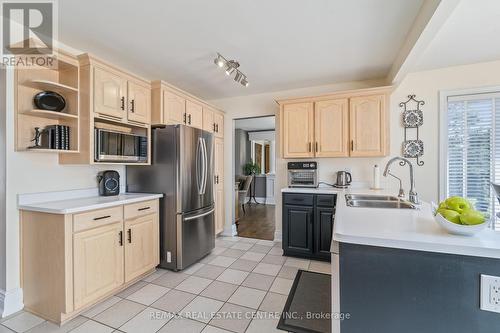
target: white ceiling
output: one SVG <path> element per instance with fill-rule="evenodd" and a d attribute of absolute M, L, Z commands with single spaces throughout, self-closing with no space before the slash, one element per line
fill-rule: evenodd
<path fill-rule="evenodd" d="M 275 130 L 275 116 L 270 116 L 266 117 L 259 117 L 253 118 L 239 119 L 235 120 L 235 129 L 241 129 L 247 131 L 254 131 L 271 130 Z"/>
<path fill-rule="evenodd" d="M 224 0 L 161 0 L 149 1 L 125 0 L 59 0 L 59 37 L 64 44 L 89 52 L 150 79 L 162 79 L 203 98 L 211 99 L 274 91 L 348 81 L 381 78 L 386 76 L 422 4 L 422 0 L 359 0 L 355 1 L 337 0 L 258 0 L 246 1 Z M 250 86 L 245 88 L 228 78 L 213 62 L 216 52 L 241 63 L 240 69 L 249 76 Z"/>
<path fill-rule="evenodd" d="M 415 69 L 416 70 L 424 70 L 459 65 L 481 62 L 496 60 L 500 59 L 500 0 L 462 0 L 458 5 L 421 57 Z"/>

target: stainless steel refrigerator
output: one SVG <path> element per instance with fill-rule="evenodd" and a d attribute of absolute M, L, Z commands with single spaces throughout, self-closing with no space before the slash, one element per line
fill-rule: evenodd
<path fill-rule="evenodd" d="M 127 166 L 126 171 L 127 192 L 140 192 L 163 193 L 164 197 L 160 201 L 160 267 L 175 270 L 181 270 L 196 262 L 206 255 L 215 247 L 214 204 L 213 166 L 214 152 L 214 142 L 212 133 L 183 125 L 171 125 L 152 129 L 152 166 Z"/>

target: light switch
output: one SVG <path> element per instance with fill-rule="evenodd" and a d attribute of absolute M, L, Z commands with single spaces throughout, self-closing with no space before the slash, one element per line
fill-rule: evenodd
<path fill-rule="evenodd" d="M 481 285 L 480 309 L 487 311 L 495 312 L 500 313 L 500 277 L 496 276 L 485 275 L 481 274 Z"/>

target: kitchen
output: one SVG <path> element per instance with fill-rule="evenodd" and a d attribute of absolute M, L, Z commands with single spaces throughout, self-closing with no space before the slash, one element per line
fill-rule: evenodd
<path fill-rule="evenodd" d="M 425 9 L 439 12 L 440 15 L 430 15 L 428 11 L 420 10 L 420 3 L 415 2 L 400 14 L 409 22 L 406 30 L 401 27 L 400 44 L 394 42 L 392 54 L 402 56 L 399 63 L 390 61 L 391 73 L 388 79 L 371 78 L 368 81 L 363 78 L 339 80 L 317 81 L 314 84 L 265 86 L 261 90 L 249 90 L 241 94 L 240 85 L 224 75 L 213 63 L 217 51 L 223 51 L 223 55 L 229 58 L 238 57 L 241 61 L 241 72 L 249 75 L 250 85 L 241 89 L 253 89 L 258 81 L 253 81 L 248 68 L 251 65 L 251 57 L 243 60 L 243 55 L 231 50 L 227 51 L 211 44 L 211 55 L 204 57 L 206 67 L 211 72 L 203 79 L 210 87 L 206 89 L 218 89 L 213 87 L 214 79 L 222 88 L 234 91 L 232 96 L 222 93 L 213 95 L 201 101 L 193 95 L 210 96 L 200 93 L 199 89 L 187 89 L 195 85 L 189 80 L 198 80 L 194 73 L 168 77 L 166 74 L 156 75 L 155 69 L 142 72 L 141 67 L 148 68 L 148 64 L 134 62 L 131 58 L 120 58 L 119 54 L 102 50 L 92 40 L 100 34 L 95 34 L 91 39 L 83 39 L 75 27 L 61 21 L 66 32 L 60 31 L 62 40 L 71 47 L 78 48 L 74 55 L 97 53 L 105 64 L 111 65 L 113 70 L 125 71 L 129 82 L 143 82 L 145 78 L 152 81 L 162 79 L 183 88 L 183 97 L 208 108 L 223 111 L 223 123 L 220 126 L 224 133 L 224 144 L 218 148 L 224 153 L 224 163 L 221 165 L 221 177 L 219 196 L 222 200 L 214 200 L 225 205 L 220 211 L 224 211 L 223 224 L 218 227 L 223 236 L 230 238 L 234 231 L 233 210 L 234 153 L 232 152 L 233 139 L 228 133 L 233 133 L 234 119 L 279 114 L 279 108 L 275 101 L 286 100 L 392 85 L 392 88 L 387 100 L 387 151 L 383 156 L 372 157 L 304 157 L 290 160 L 283 158 L 280 151 L 276 158 L 276 190 L 274 196 L 276 200 L 276 242 L 256 244 L 251 247 L 259 245 L 256 249 L 264 250 L 260 246 L 266 247 L 267 255 L 275 256 L 280 248 L 279 240 L 283 238 L 282 220 L 283 207 L 281 189 L 289 187 L 287 182 L 287 164 L 289 161 L 314 161 L 318 163 L 318 179 L 328 183 L 336 182 L 335 171 L 346 170 L 353 175 L 351 190 L 371 187 L 373 165 L 379 165 L 381 175 L 388 159 L 402 154 L 401 146 L 404 139 L 404 129 L 401 124 L 402 109 L 398 104 L 408 99 L 408 95 L 416 95 L 416 99 L 426 101 L 422 109 L 425 117 L 420 129 L 420 138 L 424 142 L 425 149 L 421 160 L 426 164 L 417 167 L 414 159 L 411 160 L 415 168 L 415 187 L 421 201 L 429 203 L 432 201 L 438 203 L 447 197 L 439 190 L 447 186 L 440 183 L 445 179 L 439 172 L 445 172 L 441 155 L 442 150 L 439 148 L 442 132 L 441 111 L 446 109 L 447 96 L 478 94 L 478 92 L 490 93 L 487 88 L 499 87 L 500 81 L 498 79 L 498 55 L 494 53 L 495 46 L 488 44 L 486 53 L 484 45 L 481 44 L 485 40 L 479 37 L 484 33 L 473 28 L 477 22 L 495 22 L 494 19 L 487 19 L 491 15 L 493 18 L 497 10 L 493 2 L 485 2 L 484 6 L 489 6 L 480 10 L 468 1 L 454 3 L 444 2 L 432 5 L 430 1 Z M 90 119 L 86 121 L 84 98 L 80 95 L 79 122 L 89 121 L 89 126 L 81 127 L 79 132 L 79 153 L 45 153 L 18 152 L 18 141 L 14 139 L 19 128 L 14 125 L 18 121 L 13 97 L 16 86 L 13 83 L 14 75 L 9 71 L 2 79 L 5 89 L 2 89 L 2 94 L 7 97 L 2 99 L 6 104 L 1 106 L 7 111 L 3 120 L 2 140 L 5 140 L 5 159 L 2 168 L 5 168 L 5 203 L 6 224 L 0 230 L 0 235 L 5 245 L 0 252 L 5 260 L 2 261 L 1 289 L 5 290 L 2 295 L 9 301 L 10 309 L 18 310 L 23 307 L 23 292 L 26 293 L 21 282 L 22 266 L 21 253 L 25 243 L 20 244 L 18 194 L 45 193 L 43 201 L 52 201 L 47 192 L 59 192 L 59 195 L 69 198 L 82 190 L 82 195 L 90 195 L 84 190 L 92 189 L 94 194 L 97 195 L 96 173 L 111 169 L 119 172 L 122 187 L 121 193 L 125 193 L 127 174 L 125 165 L 84 163 L 83 160 L 90 160 L 93 155 L 85 151 L 85 143 L 93 140 L 89 134 L 84 132 L 85 128 L 90 128 Z M 424 20 L 429 29 L 415 36 L 405 37 L 418 11 L 420 20 Z M 80 10 L 85 18 L 86 9 L 79 7 L 69 1 L 68 4 L 60 4 L 60 11 L 76 21 Z M 396 164 L 391 168 L 395 175 L 402 177 L 406 198 L 410 189 L 408 166 L 401 167 Z M 381 177 L 381 186 L 386 188 L 386 193 L 397 197 L 399 185 L 396 179 Z M 216 247 L 228 248 L 237 245 L 233 250 L 247 251 L 248 246 L 239 243 L 243 240 L 237 240 L 238 245 L 227 244 L 228 239 L 216 240 Z M 342 204 L 345 203 L 345 197 L 337 194 L 336 222 L 342 221 Z M 482 248 L 474 255 L 466 258 L 486 256 L 495 257 L 494 254 L 499 252 L 492 245 L 491 251 Z M 468 48 L 468 54 L 449 53 L 449 50 L 458 50 L 465 37 L 472 46 Z M 103 323 L 101 317 L 76 317 L 75 325 L 84 322 Z M 124 126 L 134 128 L 139 133 L 147 133 L 148 128 L 136 124 L 143 124 L 136 120 Z M 278 117 L 276 123 L 277 146 L 281 144 L 281 124 Z M 400 45 L 409 42 L 411 51 L 398 53 Z M 487 316 L 494 321 L 499 316 L 493 312 L 482 311 L 482 316 Z M 153 95 L 151 99 L 151 119 L 155 117 L 153 110 L 158 109 Z M 479 300 L 475 296 L 470 296 L 475 301 L 467 303 L 479 311 Z M 61 164 L 62 159 L 81 159 L 79 163 Z M 170 83 L 158 83 L 157 89 L 170 90 Z M 303 262 L 284 259 L 290 263 L 282 267 L 294 267 L 289 264 L 302 265 Z M 127 7 L 117 9 L 126 18 L 129 14 Z M 495 331 L 487 327 L 475 327 L 475 331 Z M 172 282 L 164 278 L 163 288 L 170 288 Z M 247 322 L 243 330 L 250 326 L 252 330 L 260 326 Z M 393 1 L 385 10 L 397 8 L 402 11 Z M 103 5 L 103 12 L 113 10 L 110 4 Z M 120 296 L 113 296 L 108 300 L 108 305 L 117 300 Z M 290 10 L 299 10 L 300 4 L 290 5 Z M 479 291 L 479 281 L 472 283 L 476 292 Z M 341 237 L 343 232 L 348 232 L 345 228 L 332 237 Z M 214 266 L 202 261 L 197 267 Z M 283 279 L 288 281 L 277 280 L 284 283 L 293 280 L 293 275 Z M 456 236 L 443 234 L 444 239 L 455 239 Z M 205 323 L 201 329 L 209 330 L 212 325 Z M 70 123 L 75 121 L 69 116 L 63 123 Z M 1 322 L 3 328 L 15 322 Z M 80 81 L 80 90 L 89 89 Z M 32 139 L 32 132 L 25 136 L 27 141 Z M 499 275 L 498 272 L 482 272 L 490 275 Z M 334 228 L 346 225 L 342 223 L 334 224 Z M 232 301 L 225 304 L 238 303 L 235 296 Z M 280 285 L 275 285 L 273 290 L 280 291 Z M 139 314 L 144 310 L 135 304 Z M 191 83 L 182 83 L 181 76 Z M 474 244 L 475 237 L 466 238 Z M 158 294 L 166 291 L 156 287 Z M 178 3 L 177 8 L 189 9 Z M 368 246 L 381 246 L 380 244 L 364 244 Z M 113 41 L 114 36 L 103 37 Z M 436 223 L 434 231 L 441 230 Z M 242 331 L 227 327 L 229 331 Z M 137 202 L 125 202 L 126 206 Z M 481 246 L 489 246 L 485 240 Z M 229 285 L 234 283 L 218 280 Z M 108 124 L 108 119 L 99 122 Z M 350 208 L 364 211 L 365 208 Z M 313 72 L 317 67 L 307 69 Z M 246 307 L 255 310 L 254 305 Z M 92 66 L 92 58 L 87 65 Z M 433 240 L 443 242 L 443 238 Z M 176 70 L 170 67 L 171 74 Z M 365 274 L 366 272 L 356 272 L 356 274 Z M 346 295 L 345 302 L 350 300 Z M 45 324 L 38 320 L 37 324 Z M 191 114 L 196 114 L 193 108 Z M 410 214 L 408 211 L 400 214 Z M 273 280 L 268 290 L 272 288 Z M 354 324 L 356 320 L 348 321 Z M 337 2 L 336 6 L 343 6 Z M 384 304 L 383 299 L 378 302 Z M 223 325 L 216 326 L 222 329 Z M 109 306 L 110 310 L 115 304 Z"/>

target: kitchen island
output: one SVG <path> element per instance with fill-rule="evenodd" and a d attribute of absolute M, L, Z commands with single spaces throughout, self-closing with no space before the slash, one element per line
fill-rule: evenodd
<path fill-rule="evenodd" d="M 349 320 L 333 321 L 332 331 L 345 333 L 358 332 L 382 332 L 387 333 L 416 332 L 498 332 L 500 328 L 500 314 L 480 309 L 480 274 L 500 276 L 500 233 L 487 229 L 472 237 L 452 235 L 445 231 L 434 221 L 429 204 L 423 203 L 415 210 L 347 207 L 345 194 L 388 194 L 367 190 L 340 190 L 329 188 L 312 189 L 284 189 L 283 192 L 337 194 L 336 211 L 332 236 L 332 312 L 349 313 Z"/>

